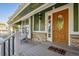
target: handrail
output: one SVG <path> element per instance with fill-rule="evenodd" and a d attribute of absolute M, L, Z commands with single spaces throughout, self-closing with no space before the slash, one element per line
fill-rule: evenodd
<path fill-rule="evenodd" d="M 4 41 L 6 41 L 10 38 L 16 34 L 14 33 L 11 34 L 11 35 L 7 37 Z"/>
<path fill-rule="evenodd" d="M 0 44 L 6 41 L 10 38 L 16 34 L 14 33 L 11 34 L 11 35 L 4 39 L 2 37 L 0 40 L 1 40 Z"/>

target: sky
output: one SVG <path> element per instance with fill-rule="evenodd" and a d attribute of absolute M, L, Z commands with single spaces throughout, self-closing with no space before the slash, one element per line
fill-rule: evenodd
<path fill-rule="evenodd" d="M 12 16 L 13 12 L 14 14 L 19 5 L 18 3 L 0 3 L 0 22 L 7 22 L 8 21 L 10 16 Z"/>

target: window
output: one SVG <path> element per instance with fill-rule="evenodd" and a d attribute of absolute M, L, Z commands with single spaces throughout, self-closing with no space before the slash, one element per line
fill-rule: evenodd
<path fill-rule="evenodd" d="M 37 13 L 39 14 L 35 14 L 34 17 L 34 31 L 45 31 L 45 13 Z"/>
<path fill-rule="evenodd" d="M 39 14 L 35 14 L 34 17 L 34 31 L 39 31 Z"/>
<path fill-rule="evenodd" d="M 45 13 L 42 13 L 40 21 L 40 31 L 44 31 L 45 29 Z"/>

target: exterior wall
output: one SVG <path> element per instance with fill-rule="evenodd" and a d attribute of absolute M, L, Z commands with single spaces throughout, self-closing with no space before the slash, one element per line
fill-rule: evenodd
<path fill-rule="evenodd" d="M 33 32 L 32 35 L 32 40 L 34 41 L 43 42 L 47 41 L 47 33 L 44 33 L 40 32 L 42 33 L 38 32 Z"/>
<path fill-rule="evenodd" d="M 71 38 L 71 45 L 77 48 L 79 48 L 79 38 Z"/>
<path fill-rule="evenodd" d="M 46 25 L 45 14 L 44 12 L 40 12 L 41 15 L 38 14 L 40 13 L 35 14 L 32 18 L 32 40 L 35 41 L 42 42 L 47 41 L 47 35 L 46 28 L 47 30 L 45 23 Z M 39 18 L 39 16 L 40 16 L 40 17 Z"/>
<path fill-rule="evenodd" d="M 57 5 L 52 7 L 53 9 L 49 12 L 49 15 L 51 15 L 52 18 L 52 13 L 54 13 L 56 11 L 62 10 L 66 8 L 68 8 L 69 9 L 69 15 L 72 15 L 69 17 L 69 29 L 68 30 L 69 30 L 68 35 L 69 38 L 68 38 L 68 41 L 69 43 L 68 44 L 70 45 L 70 34 L 75 31 L 73 31 L 74 28 L 73 28 L 73 4 L 68 4 L 63 6 L 56 7 Z M 43 41 L 43 39 L 42 40 L 41 39 L 39 39 L 39 36 L 40 38 L 43 38 L 42 36 L 45 36 L 41 31 L 37 31 L 37 32 L 33 31 L 33 33 L 32 33 L 32 37 L 34 41 L 36 39 L 36 41 Z M 53 39 L 53 34 L 52 34 L 52 37 L 50 41 L 52 42 L 52 39 Z M 46 37 L 43 37 L 46 38 L 47 41 L 48 38 L 47 38 L 47 34 L 46 34 Z M 48 28 L 47 28 L 48 25 L 45 24 L 46 27 L 47 29 L 46 29 L 47 30 Z M 47 22 L 48 19 L 45 18 L 46 22 Z M 53 29 L 51 28 L 51 30 Z M 42 36 L 39 35 L 42 35 Z M 47 31 L 46 32 L 47 33 Z"/>
<path fill-rule="evenodd" d="M 73 35 L 75 36 L 78 32 L 78 36 L 79 34 L 79 16 L 78 18 L 79 12 L 79 4 L 75 3 L 74 6 L 74 10 L 73 8 L 74 12 L 74 28 L 73 26 L 74 30 L 73 30 L 76 34 Z M 78 48 L 79 46 L 79 35 L 78 37 L 73 37 L 72 35 L 71 40 L 71 45 Z"/>

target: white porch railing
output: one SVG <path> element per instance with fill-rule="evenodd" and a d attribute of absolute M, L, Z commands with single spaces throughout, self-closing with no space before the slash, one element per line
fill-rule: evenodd
<path fill-rule="evenodd" d="M 0 56 L 9 56 L 18 55 L 19 51 L 20 53 L 21 45 L 21 40 L 25 38 L 26 38 L 26 34 L 21 32 L 19 29 L 18 31 L 15 31 L 17 32 L 10 35 L 6 38 L 5 39 L 1 38 L 0 39 Z"/>
<path fill-rule="evenodd" d="M 1 38 L 0 39 L 0 55 L 3 56 L 7 56 L 14 55 L 14 33 L 12 34 L 5 39 Z"/>

